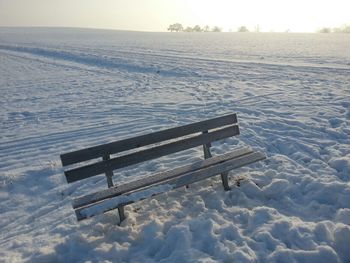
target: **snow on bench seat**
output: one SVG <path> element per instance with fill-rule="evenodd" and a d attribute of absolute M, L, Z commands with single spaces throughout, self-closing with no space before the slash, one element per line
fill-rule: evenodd
<path fill-rule="evenodd" d="M 129 193 L 108 198 L 103 201 L 80 207 L 75 210 L 78 221 L 98 214 L 100 214 L 116 208 L 120 206 L 124 206 L 168 191 L 177 188 L 199 181 L 203 180 L 216 175 L 262 160 L 266 158 L 264 154 L 260 152 L 253 152 L 246 148 L 237 150 L 231 153 L 214 157 L 201 162 L 198 162 L 193 165 L 197 169 L 183 173 L 179 173 L 174 176 L 172 170 L 158 174 L 153 177 L 158 179 L 153 183 L 158 184 Z M 148 183 L 147 180 L 141 180 L 130 183 L 129 186 L 133 183 L 140 184 L 139 188 Z M 181 167 L 176 169 L 179 171 L 183 171 L 191 169 L 191 165 Z M 93 195 L 90 195 L 91 198 L 96 200 L 99 194 L 98 192 Z M 81 200 L 85 198 L 84 203 L 88 203 L 87 198 L 85 197 L 79 199 Z M 108 190 L 113 193 L 113 190 L 118 190 L 118 186 L 117 188 Z M 169 178 L 169 174 L 173 175 L 170 179 Z M 113 194 L 108 195 L 113 196 Z"/>

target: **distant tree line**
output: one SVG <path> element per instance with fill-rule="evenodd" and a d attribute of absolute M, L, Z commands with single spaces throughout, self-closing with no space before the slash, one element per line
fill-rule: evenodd
<path fill-rule="evenodd" d="M 192 27 L 186 26 L 185 28 L 182 24 L 178 23 L 174 23 L 176 24 L 171 24 L 167 29 L 168 31 L 173 32 L 222 32 L 222 28 L 215 26 L 211 28 L 207 25 L 203 27 L 196 25 Z"/>
<path fill-rule="evenodd" d="M 317 31 L 319 33 L 350 33 L 350 25 L 343 25 L 345 26 L 334 28 L 324 27 Z"/>
<path fill-rule="evenodd" d="M 192 27 L 187 26 L 185 27 L 180 23 L 176 23 L 169 25 L 169 27 L 167 29 L 168 31 L 173 32 L 222 32 L 222 28 L 221 28 L 217 26 L 211 27 L 207 25 L 202 27 L 198 25 L 196 25 Z M 242 33 L 246 32 L 250 32 L 248 28 L 245 26 L 241 26 L 239 27 L 238 27 L 236 32 L 240 32 Z M 260 28 L 258 24 L 253 32 L 254 32 L 260 32 Z M 233 32 L 231 28 L 229 32 Z"/>
<path fill-rule="evenodd" d="M 244 33 L 245 32 L 249 32 L 248 28 L 244 26 L 240 26 L 242 27 L 239 27 L 237 31 L 240 32 Z"/>

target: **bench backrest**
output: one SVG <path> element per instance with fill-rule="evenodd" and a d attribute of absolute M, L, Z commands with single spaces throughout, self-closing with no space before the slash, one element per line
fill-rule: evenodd
<path fill-rule="evenodd" d="M 88 148 L 60 155 L 63 166 L 68 166 L 74 164 L 82 163 L 80 167 L 76 167 L 65 171 L 65 175 L 68 183 L 88 178 L 97 175 L 105 173 L 107 176 L 113 174 L 114 170 L 160 157 L 188 149 L 202 145 L 207 145 L 214 141 L 237 135 L 239 134 L 239 129 L 237 123 L 237 118 L 236 114 L 231 114 L 220 117 L 177 127 L 135 137 Z M 152 146 L 148 148 L 131 153 L 121 154 L 120 153 L 134 149 L 146 146 Z M 102 159 L 87 165 L 83 162 L 102 157 Z M 118 156 L 111 158 L 112 154 L 119 154 Z M 165 143 L 160 145 L 153 145 L 159 143 Z"/>

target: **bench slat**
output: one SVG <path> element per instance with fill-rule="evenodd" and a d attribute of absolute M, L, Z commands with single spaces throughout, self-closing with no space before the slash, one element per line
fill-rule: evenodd
<path fill-rule="evenodd" d="M 61 161 L 63 166 L 65 166 L 101 157 L 105 155 L 109 155 L 156 143 L 188 135 L 199 132 L 237 123 L 237 118 L 236 114 L 230 114 L 228 115 L 186 125 L 152 133 L 135 137 L 105 144 L 67 153 L 61 155 Z"/>
<path fill-rule="evenodd" d="M 73 169 L 65 172 L 67 182 L 70 183 L 104 173 L 107 170 L 114 170 L 160 157 L 205 144 L 218 140 L 237 135 L 239 134 L 239 129 L 237 125 L 233 125 L 222 129 L 202 134 L 189 138 L 184 139 L 174 142 L 129 154 L 104 161 L 100 161 L 93 164 Z"/>
<path fill-rule="evenodd" d="M 225 172 L 247 165 L 266 158 L 264 154 L 260 152 L 255 152 L 233 159 L 228 160 L 202 169 L 196 171 L 190 172 L 166 182 L 164 184 L 153 186 L 127 194 L 115 197 L 90 206 L 79 208 L 75 210 L 78 221 L 99 214 L 112 210 L 118 207 L 130 204 L 162 193 L 166 191 L 187 185 L 219 174 Z"/>
<path fill-rule="evenodd" d="M 192 164 L 176 168 L 171 170 L 160 172 L 156 174 L 134 181 L 115 187 L 114 187 L 94 193 L 79 197 L 73 200 L 72 204 L 73 208 L 77 208 L 101 201 L 102 200 L 110 198 L 142 188 L 164 181 L 171 179 L 178 176 L 189 172 L 207 167 L 220 162 L 226 161 L 230 159 L 236 158 L 253 152 L 250 148 L 240 148 L 228 153 L 220 155 L 204 160 L 196 162 Z"/>

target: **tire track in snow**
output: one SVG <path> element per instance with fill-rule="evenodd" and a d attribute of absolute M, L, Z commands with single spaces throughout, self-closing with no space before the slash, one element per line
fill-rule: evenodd
<path fill-rule="evenodd" d="M 260 67 L 272 70 L 280 70 L 282 66 L 286 70 L 302 70 L 306 72 L 315 73 L 321 70 L 332 72 L 342 71 L 346 72 L 350 71 L 350 66 L 344 65 L 330 65 L 303 63 L 293 63 L 250 60 L 229 59 L 219 58 L 197 57 L 178 55 L 167 55 L 163 53 L 132 52 L 120 51 L 110 56 L 102 55 L 94 52 L 88 49 L 75 51 L 75 53 L 57 49 L 49 48 L 41 48 L 26 46 L 22 46 L 0 45 L 0 50 L 17 53 L 21 53 L 56 60 L 56 62 L 63 61 L 100 68 L 111 69 L 118 69 L 128 73 L 140 73 L 160 75 L 164 77 L 197 77 L 216 78 L 214 74 L 199 74 L 195 68 L 199 68 L 204 69 L 200 65 L 214 64 L 217 69 L 222 68 L 221 71 L 225 73 L 231 64 L 238 66 L 242 69 L 248 70 L 253 67 Z M 193 65 L 190 71 L 183 70 L 189 66 L 187 65 Z M 174 59 L 178 65 L 174 68 Z M 126 60 L 125 57 L 129 57 L 133 56 Z M 162 63 L 158 64 L 160 60 Z"/>
<path fill-rule="evenodd" d="M 190 75 L 180 71 L 181 70 L 172 70 L 170 71 L 163 68 L 161 71 L 155 67 L 150 66 L 152 65 L 147 66 L 148 63 L 133 63 L 126 59 L 122 56 L 115 56 L 111 57 L 105 56 L 96 55 L 81 53 L 76 54 L 69 52 L 61 50 L 49 49 L 37 48 L 21 46 L 10 46 L 0 45 L 0 49 L 5 50 L 11 52 L 28 54 L 31 55 L 45 58 L 63 61 L 71 62 L 75 64 L 80 64 L 94 67 L 98 68 L 113 69 L 117 69 L 125 72 L 132 73 L 154 74 L 158 74 L 167 77 L 189 77 Z"/>

